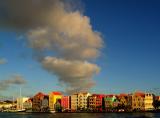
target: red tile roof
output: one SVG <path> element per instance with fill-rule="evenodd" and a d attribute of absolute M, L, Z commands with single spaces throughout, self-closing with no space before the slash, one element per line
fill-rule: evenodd
<path fill-rule="evenodd" d="M 92 94 L 92 96 L 99 96 L 104 97 L 106 95 L 102 94 Z"/>
<path fill-rule="evenodd" d="M 145 97 L 145 93 L 141 92 L 137 91 L 139 92 L 135 92 L 134 95 L 138 96 Z"/>
<path fill-rule="evenodd" d="M 34 97 L 39 96 L 45 96 L 45 94 L 41 92 L 37 93 Z"/>
<path fill-rule="evenodd" d="M 128 96 L 128 94 L 122 93 L 117 96 L 122 97 Z"/>
<path fill-rule="evenodd" d="M 62 93 L 60 92 L 52 92 L 52 94 L 57 95 L 62 95 Z"/>

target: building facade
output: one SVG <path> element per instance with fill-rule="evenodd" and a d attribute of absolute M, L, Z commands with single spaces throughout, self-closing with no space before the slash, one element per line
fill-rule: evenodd
<path fill-rule="evenodd" d="M 92 96 L 89 96 L 88 99 L 88 104 L 89 110 L 94 111 L 102 111 L 104 108 L 104 95 L 98 94 L 92 94 Z"/>
<path fill-rule="evenodd" d="M 78 109 L 80 110 L 84 110 L 88 108 L 88 97 L 92 95 L 91 94 L 86 92 L 87 93 L 78 93 Z"/>
<path fill-rule="evenodd" d="M 24 102 L 23 105 L 24 109 L 28 110 L 32 110 L 32 106 L 33 98 L 30 98 Z"/>
<path fill-rule="evenodd" d="M 41 108 L 42 112 L 50 111 L 49 110 L 49 96 L 47 95 L 45 95 L 42 101 L 42 105 Z"/>
<path fill-rule="evenodd" d="M 62 94 L 59 92 L 52 92 L 50 93 L 49 94 L 49 109 L 51 110 L 55 110 L 55 104 L 57 101 L 57 100 L 62 98 Z"/>
<path fill-rule="evenodd" d="M 36 94 L 33 98 L 32 107 L 32 111 L 35 112 L 42 112 L 43 111 L 42 108 L 42 102 L 46 95 L 43 93 L 40 92 Z"/>
<path fill-rule="evenodd" d="M 77 110 L 78 106 L 78 94 L 74 94 L 72 95 L 71 96 L 71 110 L 73 111 Z"/>
<path fill-rule="evenodd" d="M 146 93 L 145 96 L 144 100 L 145 108 L 146 111 L 151 110 L 155 109 L 154 108 L 153 104 L 154 100 L 154 95 L 150 93 Z"/>
<path fill-rule="evenodd" d="M 77 110 L 84 110 L 88 108 L 88 97 L 92 95 L 91 94 L 87 92 L 81 92 L 79 93 L 78 93 L 71 95 L 71 110 L 74 110 L 72 111 Z"/>
<path fill-rule="evenodd" d="M 30 98 L 26 97 L 20 97 L 22 98 L 17 98 L 17 110 L 21 110 L 24 109 L 24 103 Z"/>
<path fill-rule="evenodd" d="M 71 109 L 71 97 L 69 96 L 63 96 L 61 99 L 61 105 L 63 110 L 67 110 Z"/>
<path fill-rule="evenodd" d="M 105 103 L 105 109 L 108 111 L 112 110 L 118 106 L 119 102 L 117 98 L 117 96 L 113 95 L 106 95 L 104 99 Z"/>
<path fill-rule="evenodd" d="M 145 94 L 141 92 L 136 92 L 132 94 L 132 110 L 139 111 L 144 111 L 145 109 L 145 105 L 144 101 L 145 97 Z"/>

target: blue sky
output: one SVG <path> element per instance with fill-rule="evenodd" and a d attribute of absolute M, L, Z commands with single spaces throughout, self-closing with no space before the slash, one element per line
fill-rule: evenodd
<path fill-rule="evenodd" d="M 146 91 L 155 88 L 159 87 L 160 79 L 160 60 L 160 17 L 160 2 L 156 0 L 102 0 L 81 0 L 84 5 L 84 15 L 88 16 L 92 25 L 93 29 L 98 31 L 102 33 L 104 42 L 104 47 L 101 56 L 97 59 L 96 63 L 101 67 L 101 72 L 93 78 L 97 82 L 96 86 L 92 88 L 91 92 L 106 93 L 111 93 L 132 92 L 136 90 L 141 90 Z M 16 32 L 6 31 L 2 29 L 0 31 L 0 57 L 6 59 L 7 63 L 0 66 L 0 80 L 6 79 L 10 77 L 10 75 L 16 74 L 20 74 L 27 80 L 27 84 L 22 86 L 22 91 L 27 95 L 32 95 L 39 91 L 47 92 L 58 90 L 63 90 L 58 84 L 57 77 L 44 70 L 38 62 L 33 59 L 32 54 L 32 49 L 27 46 L 25 40 L 19 40 Z M 19 86 L 12 85 L 8 90 L 0 92 L 3 95 L 11 96 L 11 94 L 18 94 Z"/>

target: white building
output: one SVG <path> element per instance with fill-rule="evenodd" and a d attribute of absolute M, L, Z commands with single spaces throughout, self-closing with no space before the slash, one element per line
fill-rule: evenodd
<path fill-rule="evenodd" d="M 154 99 L 154 95 L 149 93 L 146 93 L 145 96 L 144 100 L 145 108 L 146 112 L 148 110 L 153 110 L 154 109 L 153 104 Z"/>
<path fill-rule="evenodd" d="M 24 109 L 24 105 L 25 101 L 26 101 L 30 98 L 26 97 L 20 97 L 22 98 L 17 98 L 17 110 L 19 110 Z"/>

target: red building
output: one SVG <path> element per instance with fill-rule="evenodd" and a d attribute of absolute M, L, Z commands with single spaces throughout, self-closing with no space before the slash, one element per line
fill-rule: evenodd
<path fill-rule="evenodd" d="M 61 105 L 63 110 L 69 110 L 71 107 L 71 99 L 70 98 L 72 97 L 68 96 L 63 96 L 61 99 Z"/>
<path fill-rule="evenodd" d="M 106 95 L 100 94 L 92 94 L 92 96 L 89 96 L 88 101 L 88 105 L 90 106 L 88 106 L 90 110 L 97 111 L 102 111 L 104 107 L 104 96 Z"/>

